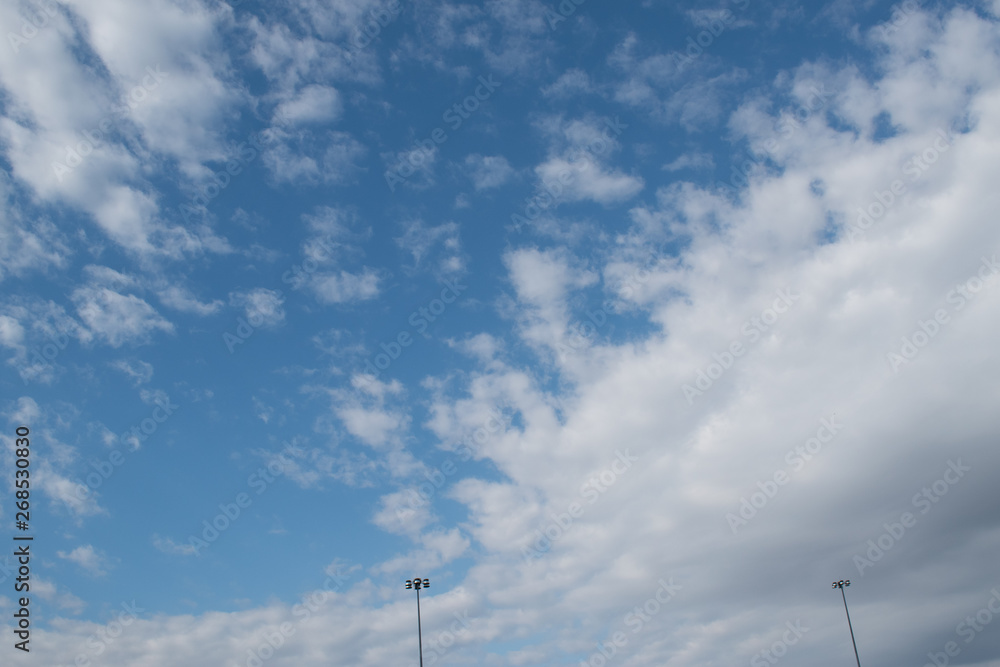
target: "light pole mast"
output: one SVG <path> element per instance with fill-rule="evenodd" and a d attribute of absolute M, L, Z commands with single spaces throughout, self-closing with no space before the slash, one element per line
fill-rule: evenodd
<path fill-rule="evenodd" d="M 842 594 L 850 632 L 858 667 L 860 667 L 860 662 L 854 636 L 846 600 L 846 596 L 843 589 L 851 584 L 849 580 L 834 581 L 831 587 L 840 589 Z"/>
<path fill-rule="evenodd" d="M 416 589 L 417 603 L 418 629 L 418 640 L 420 667 L 423 667 L 422 654 L 422 635 L 420 613 L 420 603 L 419 592 L 421 588 L 429 588 L 429 579 L 414 578 L 405 582 L 405 589 Z"/>

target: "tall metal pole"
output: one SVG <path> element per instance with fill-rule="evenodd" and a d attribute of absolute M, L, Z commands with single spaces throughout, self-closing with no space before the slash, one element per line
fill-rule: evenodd
<path fill-rule="evenodd" d="M 420 667 L 423 667 L 422 656 L 422 633 L 420 613 L 420 609 L 419 586 L 416 591 L 417 599 L 418 625 L 418 637 L 419 657 L 419 661 Z"/>
<path fill-rule="evenodd" d="M 420 611 L 420 599 L 419 594 L 420 588 L 429 588 L 429 579 L 414 578 L 410 580 L 406 580 L 405 585 L 405 589 L 415 589 L 417 597 L 418 632 L 419 661 L 420 667 L 423 667 L 422 650 L 422 631 Z"/>
<path fill-rule="evenodd" d="M 845 587 L 850 585 L 850 580 L 840 580 L 842 581 L 832 583 L 834 588 L 840 588 L 841 591 L 846 613 L 853 646 L 858 667 L 860 667 L 860 662 L 859 658 L 852 626 L 846 601 L 846 594 L 843 592 Z"/>

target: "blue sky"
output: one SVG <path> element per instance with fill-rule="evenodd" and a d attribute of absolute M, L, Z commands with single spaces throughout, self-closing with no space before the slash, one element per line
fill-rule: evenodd
<path fill-rule="evenodd" d="M 1000 147 L 1000 3 L 685 3 L 512 0 L 480 3 L 362 0 L 288 2 L 7 2 L 0 11 L 0 369 L 3 471 L 0 517 L 13 535 L 15 428 L 32 430 L 32 655 L 16 651 L 8 629 L 3 664 L 226 665 L 417 664 L 414 601 L 403 580 L 430 577 L 422 602 L 426 662 L 447 665 L 835 665 L 852 658 L 840 597 L 829 582 L 846 577 L 860 654 L 882 664 L 923 664 L 942 653 L 954 664 L 999 666 L 996 486 L 997 325 L 1000 320 L 996 170 Z M 0 607 L 9 625 L 17 603 L 9 561 L 0 560 Z"/>

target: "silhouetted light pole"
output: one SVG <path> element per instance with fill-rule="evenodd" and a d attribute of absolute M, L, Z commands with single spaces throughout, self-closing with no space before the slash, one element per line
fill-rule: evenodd
<path fill-rule="evenodd" d="M 849 580 L 842 580 L 833 582 L 832 587 L 835 588 L 840 588 L 841 591 L 846 613 L 855 654 L 858 667 L 860 667 L 860 661 L 858 657 L 858 653 L 851 623 L 848 609 L 846 601 L 846 596 L 843 589 L 851 584 Z"/>
<path fill-rule="evenodd" d="M 415 589 L 417 597 L 418 631 L 418 643 L 420 659 L 420 667 L 423 667 L 422 654 L 422 639 L 421 632 L 420 609 L 420 604 L 419 591 L 423 588 L 429 588 L 429 579 L 414 578 L 414 579 L 405 581 L 405 589 Z"/>

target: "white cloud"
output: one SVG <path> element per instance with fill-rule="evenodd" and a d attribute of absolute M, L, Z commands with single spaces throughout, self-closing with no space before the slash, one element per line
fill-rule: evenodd
<path fill-rule="evenodd" d="M 256 416 L 267 425 L 274 417 L 275 407 L 268 404 L 256 396 L 253 396 L 252 399 Z"/>
<path fill-rule="evenodd" d="M 57 551 L 57 555 L 61 558 L 75 563 L 89 573 L 95 576 L 102 576 L 107 574 L 107 570 L 109 563 L 107 557 L 97 552 L 93 546 L 88 544 L 77 547 L 68 553 L 61 550 Z"/>
<path fill-rule="evenodd" d="M 518 313 L 521 335 L 532 344 L 555 347 L 563 340 L 569 320 L 567 297 L 571 291 L 594 284 L 597 280 L 597 274 L 578 266 L 579 262 L 567 252 L 550 250 L 542 251 L 531 247 L 508 252 L 504 257 L 518 300 L 523 306 L 523 310 Z"/>
<path fill-rule="evenodd" d="M 366 267 L 359 273 L 353 274 L 343 270 L 338 273 L 317 273 L 310 284 L 320 303 L 346 303 L 369 300 L 379 296 L 379 277 L 375 271 Z"/>
<path fill-rule="evenodd" d="M 589 75 L 586 71 L 578 68 L 571 68 L 562 74 L 557 80 L 547 87 L 542 88 L 542 95 L 549 96 L 558 98 L 563 97 L 569 97 L 579 94 L 586 94 L 594 92 L 594 88 Z"/>
<path fill-rule="evenodd" d="M 10 421 L 22 424 L 30 424 L 37 423 L 41 414 L 41 408 L 35 400 L 27 396 L 18 397 L 16 404 L 9 416 Z"/>
<path fill-rule="evenodd" d="M 124 295 L 107 288 L 87 286 L 76 289 L 72 295 L 78 314 L 92 334 L 113 347 L 119 347 L 126 343 L 139 344 L 149 341 L 152 333 L 158 330 L 170 333 L 174 331 L 173 325 L 158 314 L 156 310 L 142 299 L 134 295 Z"/>
<path fill-rule="evenodd" d="M 77 519 L 84 517 L 108 513 L 105 509 L 99 506 L 92 491 L 82 483 L 73 481 L 55 471 L 50 464 L 43 462 L 37 469 L 37 482 L 43 493 L 48 496 L 53 506 L 68 508 Z"/>
<path fill-rule="evenodd" d="M 562 307 L 568 290 L 593 284 L 598 277 L 592 272 L 573 266 L 574 260 L 566 254 L 558 251 L 545 251 L 529 248 L 511 252 L 505 258 L 505 263 L 509 266 L 511 279 L 515 287 L 519 300 L 536 307 Z"/>
<path fill-rule="evenodd" d="M 0 56 L 0 72 L 14 113 L 0 120 L 0 131 L 15 181 L 40 199 L 67 204 L 88 214 L 111 240 L 135 254 L 176 256 L 218 248 L 218 240 L 205 230 L 191 231 L 164 222 L 160 215 L 159 198 L 147 180 L 150 172 L 140 169 L 140 161 L 175 160 L 189 179 L 207 176 L 206 162 L 226 159 L 220 128 L 240 95 L 225 82 L 226 58 L 213 45 L 221 15 L 195 5 L 185 9 L 168 2 L 156 2 L 140 11 L 128 3 L 81 1 L 54 11 L 45 27 L 17 52 L 6 48 Z M 13 231 L 25 249 L 33 252 L 42 231 L 52 243 L 49 250 L 36 257 L 44 264 L 61 264 L 65 249 L 59 237 L 51 235 L 45 224 L 34 224 L 34 237 L 22 227 Z M 3 9 L 4 24 L 20 24 L 15 4 Z M 81 47 L 94 56 L 94 63 L 79 62 L 76 56 Z"/>
<path fill-rule="evenodd" d="M 896 82 L 870 106 L 859 87 L 823 80 L 837 96 L 828 108 L 851 110 L 850 125 L 865 128 L 877 112 L 912 119 L 899 135 L 877 142 L 817 113 L 785 136 L 770 154 L 783 171 L 757 173 L 739 198 L 684 182 L 658 189 L 656 203 L 638 206 L 607 266 L 631 284 L 612 291 L 650 317 L 651 332 L 632 342 L 594 345 L 579 367 L 542 357 L 538 383 L 552 381 L 549 372 L 580 383 L 526 400 L 536 383 L 527 378 L 515 394 L 514 373 L 501 367 L 468 378 L 468 401 L 442 400 L 458 416 L 496 386 L 508 387 L 521 411 L 517 432 L 492 439 L 485 450 L 506 480 L 462 479 L 450 495 L 468 507 L 472 538 L 485 553 L 463 584 L 502 583 L 510 609 L 535 610 L 548 621 L 561 616 L 572 636 L 533 643 L 537 664 L 569 650 L 586 654 L 632 609 L 651 597 L 660 578 L 672 577 L 686 588 L 642 630 L 667 639 L 639 641 L 622 659 L 680 660 L 680 664 L 717 664 L 767 648 L 787 618 L 824 618 L 824 608 L 800 602 L 802 587 L 816 585 L 818 570 L 858 575 L 852 557 L 911 506 L 911 499 L 960 454 L 991 466 L 996 461 L 989 407 L 997 396 L 992 336 L 998 321 L 998 275 L 973 284 L 978 295 L 958 309 L 947 293 L 988 268 L 1000 246 L 989 166 L 1000 151 L 996 49 L 977 49 L 986 63 L 964 66 L 978 74 L 971 88 L 964 76 L 945 99 L 934 99 L 941 82 L 925 76 L 932 64 L 889 69 L 885 77 Z M 946 541 L 927 522 L 867 574 L 893 586 L 898 604 L 918 605 L 922 593 L 909 588 L 910 554 L 921 553 L 923 572 L 948 573 L 957 549 L 985 567 L 1000 534 L 993 518 L 970 519 L 990 496 L 989 479 L 966 480 L 931 510 L 951 527 Z M 571 261 L 518 250 L 506 258 L 520 318 L 551 304 L 554 316 L 574 286 L 589 283 Z M 989 597 L 980 579 L 958 577 L 947 609 L 917 614 L 902 646 L 947 629 Z M 925 41 L 919 58 L 961 62 L 978 31 L 959 12 L 942 40 Z M 974 129 L 931 157 L 934 166 L 911 178 L 903 170 L 934 143 L 936 128 L 964 120 L 961 99 L 976 89 L 968 109 Z M 734 536 L 725 518 L 778 470 L 791 470 L 792 479 Z M 951 318 L 896 376 L 885 357 L 941 307 Z M 858 208 L 876 200 L 895 178 L 904 181 L 907 191 L 853 244 L 846 235 Z M 681 389 L 729 349 L 734 340 L 748 348 L 689 406 Z M 797 471 L 785 458 L 835 415 L 846 426 Z M 787 286 L 800 296 L 766 331 L 752 325 Z M 631 259 L 666 238 L 683 239 L 679 256 L 643 264 Z M 752 145 L 764 146 L 785 111 L 776 104 L 768 123 L 740 126 Z M 858 601 L 881 637 L 900 627 L 885 616 L 890 606 Z M 526 562 L 518 551 L 548 527 L 554 537 L 540 559 Z M 803 661 L 826 659 L 821 642 L 795 647 Z M 612 475 L 617 449 L 628 449 L 639 461 Z M 591 505 L 580 491 L 604 471 L 612 482 L 588 487 L 596 499 Z M 814 83 L 811 66 L 795 72 L 794 85 Z M 574 622 L 591 613 L 601 620 L 583 631 Z M 770 602 L 761 607 L 759 587 L 747 581 L 765 581 Z M 544 600 L 555 591 L 568 598 L 566 608 Z M 582 517 L 566 519 L 572 502 L 583 505 Z M 941 424 L 939 416 L 958 412 L 959 420 Z M 600 333 L 615 323 L 614 314 L 607 313 Z M 876 508 L 871 516 L 858 514 L 858 506 Z M 530 343 L 534 328 L 519 331 Z M 774 96 L 786 100 L 780 81 Z M 713 621 L 689 620 L 701 612 Z M 754 326 L 756 340 L 742 332 Z"/>
<path fill-rule="evenodd" d="M 391 16 L 387 8 L 382 7 L 378 0 L 345 0 L 335 3 L 327 3 L 314 0 L 308 0 L 297 7 L 297 13 L 301 21 L 308 23 L 319 34 L 330 41 L 349 40 L 359 29 L 363 29 L 373 17 L 385 19 L 385 15 Z M 381 8 L 385 14 L 376 11 Z"/>
<path fill-rule="evenodd" d="M 446 628 L 462 613 L 471 620 L 456 627 L 447 662 L 496 663 L 498 638 L 518 642 L 504 657 L 512 664 L 549 664 L 591 655 L 618 630 L 629 634 L 615 658 L 622 664 L 730 665 L 771 646 L 797 618 L 811 628 L 809 639 L 789 649 L 789 663 L 831 666 L 846 629 L 828 580 L 850 575 L 853 617 L 866 619 L 868 637 L 885 638 L 884 655 L 939 650 L 959 622 L 989 601 L 1000 533 L 992 472 L 1000 465 L 996 436 L 1000 278 L 991 269 L 1000 250 L 995 166 L 1000 158 L 1000 80 L 995 28 L 963 9 L 949 9 L 944 21 L 914 17 L 887 41 L 871 67 L 828 78 L 828 66 L 805 65 L 762 87 L 763 103 L 749 103 L 727 119 L 735 138 L 767 153 L 772 169 L 757 169 L 738 193 L 683 180 L 662 186 L 618 221 L 615 238 L 585 263 L 567 249 L 522 247 L 503 254 L 513 294 L 500 306 L 516 322 L 506 348 L 531 353 L 559 344 L 576 318 L 593 324 L 586 354 L 495 360 L 499 338 L 470 331 L 463 348 L 481 357 L 484 369 L 443 370 L 420 385 L 432 394 L 426 426 L 446 446 L 461 438 L 503 399 L 515 414 L 510 424 L 474 441 L 476 458 L 440 496 L 461 504 L 457 526 L 436 526 L 441 505 L 422 506 L 408 526 L 394 510 L 405 495 L 379 493 L 375 525 L 413 540 L 414 549 L 368 567 L 368 574 L 410 573 L 471 557 L 449 592 L 427 591 L 424 628 Z M 335 654 L 347 665 L 386 665 L 413 659 L 413 604 L 392 581 L 366 579 L 330 595 L 301 625 L 288 603 L 266 603 L 248 611 L 153 616 L 134 623 L 103 657 L 110 664 L 219 666 L 240 658 L 283 622 L 295 622 L 296 633 L 273 660 L 303 666 Z M 405 448 L 412 429 L 402 383 L 354 376 L 354 391 L 331 392 L 330 411 L 363 447 L 360 455 L 338 429 L 335 444 L 297 448 L 289 478 L 307 488 L 327 479 L 369 485 L 389 471 L 393 486 L 407 490 L 426 470 Z M 942 475 L 955 458 L 973 467 L 862 577 L 853 560 Z M 37 647 L 39 664 L 67 664 L 100 625 L 62 619 Z M 654 71 L 632 77 L 629 102 L 656 115 L 665 87 Z M 807 88 L 822 82 L 834 95 L 825 109 L 779 131 Z M 552 160 L 592 139 L 593 123 L 553 132 Z M 906 185 L 859 236 L 847 235 L 861 208 L 886 198 L 894 179 Z M 588 319 L 599 303 L 570 304 L 575 292 L 596 293 L 600 276 L 605 296 L 629 310 Z M 73 482 L 47 475 L 43 464 L 38 473 L 43 493 L 73 498 Z M 927 337 L 895 371 L 886 357 L 919 333 Z M 680 92 L 673 119 L 691 123 L 699 95 Z M 29 336 L 31 308 L 13 300 L 4 314 Z M 876 142 L 870 132 L 883 112 L 900 131 Z M 655 591 L 667 580 L 684 585 L 676 600 L 661 605 Z M 748 522 L 734 535 L 729 518 L 753 497 Z M 461 44 L 476 13 L 443 30 Z M 653 601 L 655 609 L 634 633 L 626 618 Z M 995 638 L 985 632 L 975 639 L 984 657 L 996 653 Z M 845 426 L 822 444 L 820 426 L 834 418 Z M 788 455 L 816 445 L 822 446 L 797 468 Z M 185 546 L 154 537 L 155 548 L 183 555 Z M 933 605 L 915 579 L 940 583 Z M 937 129 L 965 129 L 939 148 Z M 629 317 L 626 339 L 605 336 Z M 799 295 L 778 312 L 779 289 Z M 42 408 L 28 399 L 17 408 L 37 417 Z M 777 470 L 790 474 L 787 484 L 768 486 Z M 527 7 L 514 3 L 489 9 L 513 14 Z M 542 545 L 537 558 L 525 559 L 520 548 Z M 15 324 L 6 322 L 9 341 L 22 344 Z M 672 254 L 646 261 L 667 240 Z M 935 329 L 929 323 L 939 309 L 949 317 Z M 479 47 L 506 54 L 510 42 Z M 913 173 L 914 155 L 931 164 Z M 102 510 L 81 504 L 77 517 Z M 684 384 L 701 387 L 689 402 Z"/>
<path fill-rule="evenodd" d="M 461 250 L 460 229 L 458 223 L 446 222 L 436 226 L 428 226 L 420 218 L 402 222 L 405 229 L 403 235 L 394 239 L 399 248 L 408 252 L 413 258 L 413 269 L 418 270 L 432 264 L 435 273 L 447 275 L 462 271 L 465 267 L 465 259 Z"/>
<path fill-rule="evenodd" d="M 753 25 L 752 23 L 744 18 L 737 18 L 740 13 L 738 6 L 731 8 L 707 9 L 693 9 L 686 12 L 688 18 L 697 28 L 708 28 L 714 37 L 727 30 Z"/>
<path fill-rule="evenodd" d="M 355 271 L 349 271 L 341 267 L 356 263 L 364 257 L 361 243 L 371 237 L 372 229 L 363 224 L 352 209 L 326 206 L 319 206 L 311 213 L 302 216 L 309 233 L 302 245 L 303 260 L 301 266 L 297 263 L 288 278 L 296 288 L 306 286 L 313 292 L 320 303 L 351 303 L 373 299 L 378 296 L 384 275 L 375 269 L 365 266 Z"/>
<path fill-rule="evenodd" d="M 390 442 L 390 436 L 396 432 L 401 431 L 408 421 L 407 417 L 398 413 L 378 408 L 368 408 L 357 405 L 349 405 L 337 409 L 337 415 L 343 422 L 348 432 L 368 444 L 378 448 Z"/>
<path fill-rule="evenodd" d="M 216 47 L 218 31 L 226 24 L 225 14 L 197 4 L 183 7 L 169 2 L 156 2 L 142 10 L 122 0 L 77 2 L 74 8 L 84 23 L 84 34 L 112 77 L 116 95 L 126 96 L 132 107 L 129 119 L 139 128 L 146 144 L 151 150 L 177 159 L 183 171 L 192 178 L 207 175 L 203 163 L 225 159 L 226 152 L 221 133 L 223 122 L 242 96 L 229 78 L 227 57 Z"/>
<path fill-rule="evenodd" d="M 294 440 L 280 452 L 266 451 L 260 450 L 253 452 L 262 458 L 266 465 L 280 465 L 283 471 L 283 475 L 301 487 L 306 489 L 319 487 L 323 479 L 330 477 L 337 478 L 340 471 L 336 470 L 337 466 L 346 464 L 343 460 L 338 460 L 327 451 L 319 448 L 308 448 L 298 441 Z M 350 484 L 353 481 L 340 480 Z"/>
<path fill-rule="evenodd" d="M 268 79 L 271 85 L 287 92 L 309 82 L 352 81 L 374 86 L 380 82 L 378 62 L 373 49 L 351 50 L 346 33 L 330 41 L 315 34 L 317 22 L 331 27 L 326 32 L 339 32 L 354 26 L 332 17 L 347 4 L 320 6 L 314 3 L 307 14 L 299 13 L 296 20 L 264 22 L 256 16 L 251 16 L 243 23 L 254 39 L 250 51 L 252 60 Z M 324 12 L 332 13 L 328 18 Z"/>
<path fill-rule="evenodd" d="M 79 614 L 86 608 L 86 603 L 82 600 L 68 591 L 59 589 L 58 585 L 47 579 L 36 577 L 32 577 L 31 592 L 36 594 L 44 600 L 53 601 L 60 609 L 68 611 L 73 614 Z"/>
<path fill-rule="evenodd" d="M 372 568 L 373 572 L 381 574 L 393 574 L 408 573 L 421 568 L 425 570 L 439 568 L 464 554 L 470 546 L 469 540 L 456 528 L 448 531 L 438 530 L 420 535 L 419 542 L 426 548 L 419 548 L 405 554 L 380 563 Z"/>
<path fill-rule="evenodd" d="M 426 189 L 436 183 L 434 166 L 437 160 L 440 151 L 437 145 L 428 146 L 424 145 L 396 152 L 383 153 L 382 157 L 386 164 L 384 175 L 387 186 L 393 191 L 402 185 L 420 190 Z"/>
<path fill-rule="evenodd" d="M 635 196 L 644 186 L 644 180 L 639 176 L 611 168 L 606 164 L 614 153 L 620 150 L 620 140 L 629 129 L 618 117 L 600 119 L 592 117 L 565 122 L 561 117 L 547 117 L 538 122 L 537 126 L 552 145 L 551 155 L 534 169 L 542 187 L 560 200 L 571 201 L 591 200 L 606 205 L 622 202 Z"/>
<path fill-rule="evenodd" d="M 414 650 L 412 633 L 407 632 L 413 623 L 413 600 L 396 593 L 397 601 L 386 603 L 386 590 L 366 578 L 358 582 L 341 578 L 342 572 L 316 572 L 314 589 L 305 591 L 290 604 L 273 603 L 243 611 L 171 616 L 151 613 L 141 599 L 123 601 L 124 608 L 135 615 L 118 640 L 97 644 L 102 630 L 109 635 L 106 623 L 61 619 L 52 641 L 32 646 L 32 657 L 42 664 L 72 664 L 75 657 L 90 646 L 103 646 L 100 658 L 109 664 L 183 665 L 223 665 L 236 659 L 246 662 L 248 655 L 262 645 L 271 649 L 265 639 L 287 622 L 296 633 L 273 653 L 272 662 L 301 664 L 311 655 L 326 655 L 333 649 L 347 664 L 399 664 L 411 659 Z M 422 610 L 427 627 L 446 629 L 456 623 L 455 648 L 482 642 L 507 624 L 489 627 L 480 615 L 483 597 L 465 589 L 439 593 L 430 590 L 434 601 Z M 438 640 L 442 630 L 429 630 L 425 637 L 424 660 L 445 654 Z M 206 639 L 203 647 L 184 640 L 194 633 Z M 292 614 L 296 604 L 309 611 L 309 616 Z"/>
<path fill-rule="evenodd" d="M 738 67 L 724 68 L 709 48 L 689 62 L 685 60 L 684 45 L 678 44 L 677 51 L 641 56 L 637 52 L 646 48 L 635 35 L 629 34 L 618 46 L 610 59 L 611 64 L 622 73 L 614 87 L 614 100 L 646 113 L 652 119 L 661 123 L 679 123 L 690 133 L 717 125 L 722 118 L 726 107 L 723 103 L 732 94 L 737 84 L 744 83 L 748 76 L 746 71 Z M 700 76 L 691 76 L 695 71 Z"/>
<path fill-rule="evenodd" d="M 711 154 L 705 153 L 686 153 L 679 156 L 671 162 L 663 166 L 664 170 L 672 172 L 684 169 L 709 169 L 715 166 L 714 160 Z"/>
<path fill-rule="evenodd" d="M 25 215 L 21 207 L 12 201 L 14 187 L 8 174 L 3 172 L 0 176 L 0 247 L 0 282 L 11 276 L 23 276 L 32 271 L 46 271 L 52 268 L 61 269 L 67 266 L 69 258 L 72 254 L 64 234 L 50 221 L 31 215 Z"/>
<path fill-rule="evenodd" d="M 303 220 L 314 235 L 312 242 L 319 237 L 333 240 L 352 237 L 352 230 L 357 224 L 357 216 L 347 209 L 325 206 L 320 206 L 315 209 L 313 213 L 303 215 Z"/>
<path fill-rule="evenodd" d="M 295 124 L 325 122 L 333 121 L 339 117 L 342 111 L 342 103 L 340 95 L 336 89 L 330 86 L 316 85 L 309 85 L 296 93 L 295 97 L 280 104 L 275 111 L 275 117 L 285 123 Z"/>
<path fill-rule="evenodd" d="M 169 404 L 169 397 L 167 393 L 160 389 L 152 389 L 144 388 L 139 390 L 139 397 L 142 402 L 149 406 Z"/>
<path fill-rule="evenodd" d="M 620 171 L 604 169 L 587 154 L 580 154 L 576 160 L 561 158 L 553 158 L 538 166 L 535 171 L 540 181 L 547 184 L 565 183 L 562 197 L 570 201 L 577 201 L 589 199 L 602 204 L 612 204 L 627 200 L 635 196 L 644 187 L 644 181 L 640 176 L 626 174 Z"/>
<path fill-rule="evenodd" d="M 139 360 L 130 360 L 121 359 L 111 363 L 112 367 L 124 373 L 132 382 L 135 387 L 147 383 L 151 380 L 153 373 L 153 366 L 146 362 Z"/>
<path fill-rule="evenodd" d="M 285 312 L 282 306 L 284 298 L 279 291 L 262 288 L 257 288 L 252 290 L 243 292 L 234 292 L 229 295 L 230 305 L 243 308 L 246 319 L 254 326 L 277 326 L 285 320 Z"/>
<path fill-rule="evenodd" d="M 158 535 L 153 535 L 153 545 L 157 550 L 170 555 L 177 555 L 186 556 L 197 555 L 197 551 L 196 547 L 190 544 L 179 544 L 168 538 L 164 538 Z"/>
<path fill-rule="evenodd" d="M 171 286 L 158 292 L 159 299 L 167 306 L 177 310 L 202 316 L 207 316 L 218 312 L 223 306 L 223 302 L 217 299 L 207 302 L 203 302 L 199 300 L 186 288 L 179 286 Z"/>
<path fill-rule="evenodd" d="M 91 264 L 84 267 L 83 272 L 88 282 L 92 285 L 117 289 L 137 286 L 140 281 L 135 276 L 117 271 L 106 266 L 97 265 Z"/>
<path fill-rule="evenodd" d="M 15 368 L 22 379 L 29 382 L 51 383 L 62 371 L 60 361 L 63 352 L 74 338 L 84 344 L 92 340 L 92 334 L 66 313 L 62 307 L 50 301 L 30 300 L 15 296 L 10 298 L 8 304 L 2 305 L 4 340 L 0 343 L 15 353 L 6 362 Z"/>
<path fill-rule="evenodd" d="M 0 343 L 6 347 L 14 349 L 20 348 L 24 339 L 24 330 L 17 319 L 4 315 L 0 315 Z"/>
<path fill-rule="evenodd" d="M 389 397 L 402 394 L 404 388 L 401 382 L 395 379 L 387 381 L 379 380 L 368 375 L 356 374 L 351 377 L 351 386 L 355 391 L 375 399 L 381 404 Z"/>
<path fill-rule="evenodd" d="M 329 266 L 363 257 L 364 253 L 360 244 L 371 237 L 372 233 L 371 227 L 363 224 L 353 209 L 341 207 L 319 206 L 314 209 L 312 213 L 302 215 L 302 219 L 309 233 L 302 245 L 304 267 L 307 262 L 314 262 L 319 266 Z M 294 281 L 305 282 L 304 273 L 293 272 Z"/>
<path fill-rule="evenodd" d="M 536 66 L 553 47 L 548 38 L 552 28 L 550 7 L 537 0 L 511 0 L 507 1 L 491 0 L 484 4 L 491 20 L 486 30 L 498 32 L 496 39 L 477 40 L 474 45 L 482 49 L 487 62 L 491 68 L 506 73 L 526 73 Z"/>
<path fill-rule="evenodd" d="M 492 483 L 470 478 L 459 481 L 449 495 L 469 508 L 472 520 L 472 527 L 470 532 L 477 542 L 490 551 L 510 556 L 518 552 L 519 547 L 532 532 L 532 520 L 539 516 L 541 508 L 536 492 L 527 485 Z"/>
<path fill-rule="evenodd" d="M 343 185 L 352 182 L 359 170 L 358 163 L 368 149 L 348 133 L 330 130 L 316 133 L 292 133 L 281 130 L 273 130 L 276 140 L 264 150 L 264 160 L 273 180 L 278 183 Z"/>
<path fill-rule="evenodd" d="M 487 333 L 479 333 L 464 340 L 456 342 L 454 341 L 449 341 L 450 346 L 456 347 L 465 353 L 477 358 L 483 363 L 487 363 L 493 360 L 503 348 L 503 341 Z"/>
<path fill-rule="evenodd" d="M 373 518 L 373 523 L 383 530 L 390 533 L 415 537 L 422 533 L 436 518 L 431 510 L 432 506 L 431 499 L 427 494 L 422 496 L 417 488 L 408 488 L 403 490 L 384 495 L 379 500 L 380 506 Z"/>
<path fill-rule="evenodd" d="M 466 157 L 464 163 L 477 191 L 498 188 L 506 183 L 513 176 L 514 172 L 508 161 L 502 156 L 485 156 L 477 154 L 473 154 Z"/>

